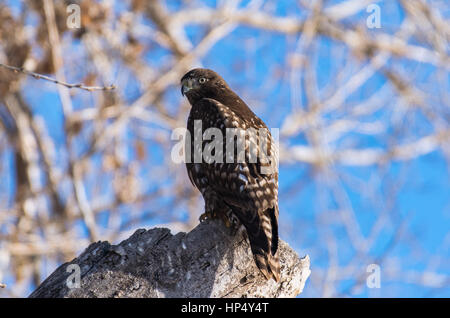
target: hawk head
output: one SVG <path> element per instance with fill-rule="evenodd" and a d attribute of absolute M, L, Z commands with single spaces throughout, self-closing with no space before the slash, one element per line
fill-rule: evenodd
<path fill-rule="evenodd" d="M 222 91 L 229 90 L 228 86 L 221 76 L 209 69 L 196 68 L 191 70 L 182 77 L 181 82 L 181 93 L 187 97 L 191 104 L 193 104 L 197 101 L 203 98 L 216 98 Z"/>

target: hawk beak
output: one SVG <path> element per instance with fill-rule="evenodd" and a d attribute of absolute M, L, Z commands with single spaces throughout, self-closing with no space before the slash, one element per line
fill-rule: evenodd
<path fill-rule="evenodd" d="M 195 80 L 188 78 L 183 80 L 182 79 L 181 86 L 181 92 L 183 96 L 189 91 L 195 87 L 193 87 L 194 81 Z"/>

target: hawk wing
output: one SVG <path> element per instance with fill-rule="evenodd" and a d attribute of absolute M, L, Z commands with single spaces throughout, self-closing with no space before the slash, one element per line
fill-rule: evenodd
<path fill-rule="evenodd" d="M 271 135 L 266 126 L 256 115 L 248 116 L 240 114 L 216 100 L 204 98 L 193 106 L 188 119 L 188 130 L 195 135 L 194 127 L 195 120 L 202 122 L 201 135 L 209 128 L 217 128 L 221 131 L 223 138 L 222 144 L 224 149 L 222 158 L 222 162 L 207 163 L 203 160 L 199 163 L 195 163 L 194 159 L 195 145 L 194 140 L 196 136 L 191 136 L 190 146 L 191 152 L 190 156 L 191 162 L 187 164 L 189 177 L 192 183 L 201 191 L 206 184 L 222 195 L 225 201 L 232 205 L 245 210 L 264 210 L 275 207 L 278 190 L 278 184 L 277 157 L 278 153 Z M 250 131 L 245 138 L 244 153 L 245 158 L 244 162 L 238 162 L 238 144 L 235 139 L 233 151 L 228 154 L 229 163 L 227 163 L 226 136 L 228 128 L 236 128 L 242 131 Z M 260 151 L 258 136 L 266 142 L 267 151 Z M 215 138 L 211 140 L 202 140 L 201 149 L 203 155 L 206 146 L 212 142 Z M 259 129 L 264 130 L 264 134 L 260 134 Z M 263 136 L 266 132 L 267 136 Z"/>

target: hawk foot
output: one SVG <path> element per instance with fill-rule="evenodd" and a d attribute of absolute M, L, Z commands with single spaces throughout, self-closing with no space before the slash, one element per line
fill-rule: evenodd
<path fill-rule="evenodd" d="M 208 219 L 215 219 L 219 218 L 217 214 L 216 213 L 212 211 L 213 212 L 204 212 L 204 213 L 200 215 L 199 220 L 201 222 L 202 222 Z"/>
<path fill-rule="evenodd" d="M 199 221 L 202 222 L 203 222 L 208 219 L 218 219 L 222 220 L 226 228 L 232 228 L 233 226 L 233 224 L 229 219 L 224 213 L 217 213 L 213 211 L 211 212 L 205 212 L 199 217 Z"/>

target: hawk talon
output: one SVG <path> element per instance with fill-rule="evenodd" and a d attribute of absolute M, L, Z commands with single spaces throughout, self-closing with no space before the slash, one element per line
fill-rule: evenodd
<path fill-rule="evenodd" d="M 217 219 L 221 219 L 223 222 L 226 228 L 232 228 L 233 226 L 232 222 L 229 220 L 227 216 L 222 213 L 208 212 L 204 212 L 204 213 L 200 215 L 199 220 L 200 222 L 204 222 L 205 220 L 212 219 L 210 220 Z"/>
<path fill-rule="evenodd" d="M 216 213 L 214 212 L 205 212 L 199 217 L 199 221 L 202 222 L 208 219 L 217 219 L 218 217 Z"/>
<path fill-rule="evenodd" d="M 202 222 L 206 221 L 206 220 L 211 218 L 210 215 L 210 213 L 206 212 L 202 214 L 201 214 L 199 218 L 199 221 Z"/>

